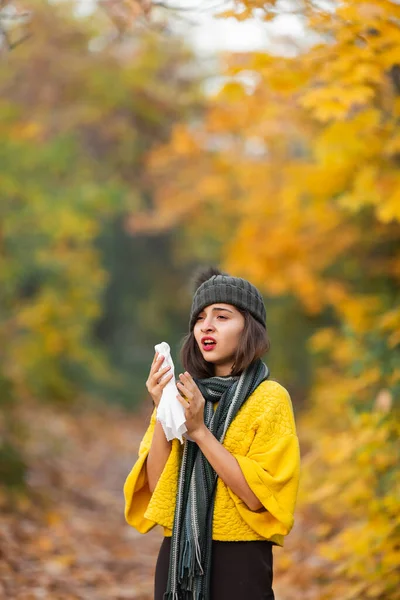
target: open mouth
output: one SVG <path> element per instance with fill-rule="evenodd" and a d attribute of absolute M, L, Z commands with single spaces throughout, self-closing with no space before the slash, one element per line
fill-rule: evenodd
<path fill-rule="evenodd" d="M 212 340 L 205 340 L 203 341 L 202 342 L 202 346 L 203 350 L 208 351 L 213 350 L 216 346 L 216 342 Z"/>

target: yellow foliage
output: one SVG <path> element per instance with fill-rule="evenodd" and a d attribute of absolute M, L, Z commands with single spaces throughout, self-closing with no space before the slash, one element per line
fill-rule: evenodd
<path fill-rule="evenodd" d="M 192 136 L 185 127 L 181 126 L 177 126 L 174 130 L 173 135 L 171 142 L 174 154 L 187 156 L 186 155 L 195 153 L 197 149 L 197 146 Z"/>
<path fill-rule="evenodd" d="M 392 138 L 388 140 L 385 146 L 384 152 L 386 156 L 390 157 L 392 155 L 400 154 L 400 135 L 396 132 L 395 132 Z"/>
<path fill-rule="evenodd" d="M 377 206 L 376 212 L 378 219 L 385 223 L 387 223 L 393 220 L 400 222 L 400 180 L 394 187 L 391 192 L 386 199 L 383 200 L 379 206 Z"/>
<path fill-rule="evenodd" d="M 245 9 L 240 11 L 230 10 L 223 11 L 214 15 L 217 18 L 222 18 L 226 19 L 229 18 L 233 18 L 237 20 L 238 21 L 243 21 L 249 18 L 251 18 L 253 12 L 249 9 Z"/>
<path fill-rule="evenodd" d="M 32 121 L 26 122 L 20 122 L 9 128 L 9 134 L 12 139 L 18 140 L 30 140 L 39 138 L 43 132 L 43 128 L 41 123 L 36 122 Z"/>
<path fill-rule="evenodd" d="M 177 144 L 176 137 L 156 154 L 163 171 L 157 196 L 160 202 L 154 221 L 161 218 L 189 227 L 193 247 L 204 247 L 203 231 L 212 231 L 221 241 L 221 266 L 229 272 L 249 278 L 268 296 L 294 295 L 307 315 L 320 315 L 327 308 L 333 315 L 307 341 L 307 348 L 314 359 L 313 384 L 297 426 L 308 453 L 303 456 L 301 488 L 299 494 L 300 510 L 319 510 L 315 553 L 332 561 L 329 567 L 330 578 L 318 597 L 322 599 L 396 598 L 400 585 L 395 566 L 399 559 L 398 541 L 399 453 L 398 397 L 400 370 L 397 357 L 400 340 L 400 310 L 397 306 L 400 277 L 400 179 L 398 174 L 400 101 L 397 66 L 400 58 L 400 5 L 384 0 L 336 2 L 334 12 L 324 12 L 307 3 L 310 27 L 320 34 L 320 42 L 290 60 L 262 52 L 236 54 L 226 60 L 225 77 L 235 77 L 243 73 L 254 83 L 245 91 L 231 82 L 211 102 L 205 118 L 195 135 L 201 142 L 194 153 L 190 143 Z M 250 11 L 255 7 L 249 2 L 243 5 Z"/>
<path fill-rule="evenodd" d="M 217 98 L 219 101 L 223 101 L 226 99 L 229 101 L 241 100 L 246 93 L 244 88 L 242 84 L 236 81 L 230 81 L 225 83 L 219 92 Z"/>

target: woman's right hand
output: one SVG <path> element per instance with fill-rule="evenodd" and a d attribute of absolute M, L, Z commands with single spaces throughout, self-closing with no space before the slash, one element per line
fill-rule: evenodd
<path fill-rule="evenodd" d="M 159 370 L 164 360 L 164 356 L 156 352 L 152 363 L 150 371 L 149 376 L 146 382 L 146 387 L 152 398 L 156 407 L 158 407 L 162 394 L 163 390 L 166 385 L 171 379 L 173 376 L 173 372 L 160 381 L 163 375 L 168 372 L 171 368 L 170 366 L 167 366 L 160 370 Z"/>

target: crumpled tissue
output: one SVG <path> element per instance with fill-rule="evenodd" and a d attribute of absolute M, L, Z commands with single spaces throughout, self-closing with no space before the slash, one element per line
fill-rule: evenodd
<path fill-rule="evenodd" d="M 165 434 L 168 441 L 177 438 L 183 443 L 182 436 L 187 430 L 185 423 L 185 413 L 184 408 L 177 398 L 179 391 L 175 382 L 175 375 L 174 364 L 171 357 L 170 348 L 168 342 L 164 342 L 155 345 L 155 349 L 159 354 L 164 356 L 164 360 L 159 370 L 167 366 L 171 366 L 171 369 L 162 376 L 161 380 L 173 374 L 173 376 L 163 389 L 162 396 L 156 412 L 156 418 L 162 425 Z"/>

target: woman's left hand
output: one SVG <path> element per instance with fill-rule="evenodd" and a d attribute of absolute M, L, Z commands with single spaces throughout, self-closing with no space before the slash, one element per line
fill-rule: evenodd
<path fill-rule="evenodd" d="M 205 400 L 198 387 L 189 373 L 186 370 L 185 373 L 179 375 L 180 381 L 177 382 L 178 389 L 184 397 L 179 394 L 177 397 L 185 409 L 185 415 L 187 434 L 195 441 L 196 434 L 202 431 L 205 426 L 204 421 L 204 412 Z"/>

